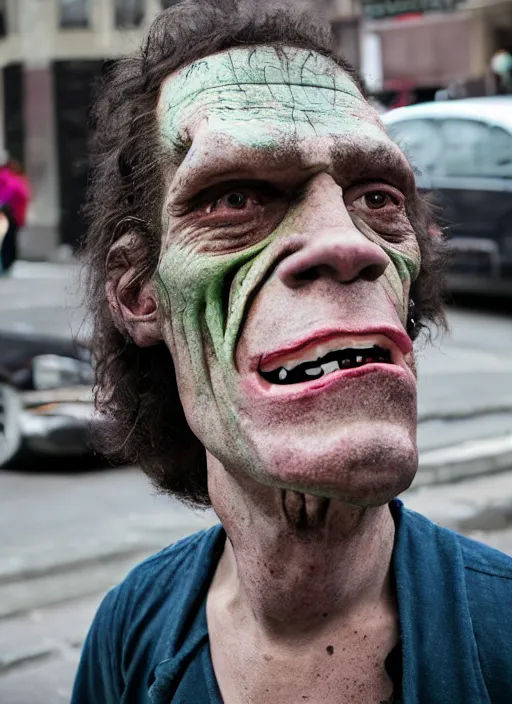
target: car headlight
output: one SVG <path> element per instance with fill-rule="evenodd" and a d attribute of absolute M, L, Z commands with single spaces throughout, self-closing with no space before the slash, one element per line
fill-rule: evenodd
<path fill-rule="evenodd" d="M 53 389 L 72 386 L 87 385 L 91 386 L 94 381 L 94 373 L 90 362 L 51 354 L 35 356 L 32 361 L 33 383 L 35 390 Z"/>

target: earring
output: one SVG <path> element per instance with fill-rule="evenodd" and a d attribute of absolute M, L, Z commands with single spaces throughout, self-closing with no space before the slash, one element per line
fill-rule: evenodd
<path fill-rule="evenodd" d="M 414 339 L 416 335 L 417 331 L 417 324 L 415 318 L 415 307 L 416 309 L 415 303 L 411 298 L 408 305 L 407 328 L 407 332 L 412 339 Z"/>

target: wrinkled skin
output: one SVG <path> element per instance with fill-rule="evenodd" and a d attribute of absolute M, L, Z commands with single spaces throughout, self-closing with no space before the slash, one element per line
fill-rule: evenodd
<path fill-rule="evenodd" d="M 378 118 L 353 83 L 334 63 L 314 53 L 288 48 L 282 56 L 272 46 L 223 52 L 185 68 L 165 81 L 157 112 L 162 136 L 177 167 L 170 175 L 163 217 L 164 233 L 157 285 L 162 331 L 174 359 L 181 400 L 190 426 L 208 450 L 230 473 L 248 475 L 262 484 L 345 500 L 358 506 L 383 504 L 409 485 L 416 469 L 416 395 L 411 345 L 405 333 L 409 288 L 420 267 L 418 244 L 408 214 L 408 200 L 414 196 L 414 179 L 407 161 L 386 134 Z M 262 359 L 333 332 L 355 335 L 383 333 L 399 341 L 394 365 L 372 365 L 293 387 L 266 383 L 258 372 Z"/>

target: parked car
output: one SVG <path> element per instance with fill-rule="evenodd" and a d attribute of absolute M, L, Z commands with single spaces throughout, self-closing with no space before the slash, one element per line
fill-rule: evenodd
<path fill-rule="evenodd" d="M 445 223 L 453 255 L 447 282 L 452 291 L 474 292 L 505 295 L 512 295 L 512 95 L 425 103 L 396 109 L 384 114 L 382 118 L 391 136 L 404 150 L 418 174 L 418 184 L 421 189 L 434 192 Z"/>
<path fill-rule="evenodd" d="M 92 398 L 93 371 L 89 350 L 85 344 L 69 339 L 54 338 L 34 333 L 18 333 L 0 331 L 0 466 L 7 464 L 17 455 L 86 455 L 90 453 L 89 434 L 90 426 L 94 419 L 94 410 Z"/>

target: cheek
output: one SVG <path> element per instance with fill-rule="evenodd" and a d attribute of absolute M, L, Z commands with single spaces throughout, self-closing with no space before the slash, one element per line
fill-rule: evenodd
<path fill-rule="evenodd" d="M 400 319 L 405 326 L 407 318 L 407 310 L 410 285 L 410 278 L 402 279 L 393 261 L 390 262 L 382 278 L 383 284 L 386 291 L 399 315 Z"/>

